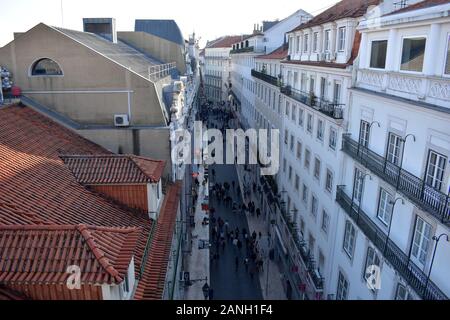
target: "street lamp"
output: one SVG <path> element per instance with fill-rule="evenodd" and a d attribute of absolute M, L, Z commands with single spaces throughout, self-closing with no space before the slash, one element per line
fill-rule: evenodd
<path fill-rule="evenodd" d="M 399 171 L 397 180 L 397 184 L 396 186 L 398 191 L 399 186 L 401 173 L 403 160 L 404 156 L 404 153 L 405 147 L 408 137 L 412 137 L 414 142 L 416 141 L 416 138 L 414 134 L 408 134 L 403 138 L 401 139 L 403 143 L 402 146 L 402 152 L 400 160 Z"/>
<path fill-rule="evenodd" d="M 437 237 L 435 236 L 431 239 L 435 241 L 435 244 L 432 258 L 428 274 L 424 289 L 426 292 L 431 274 L 432 269 L 435 256 L 438 244 L 441 238 L 444 236 L 446 237 L 446 241 L 449 242 L 450 242 L 449 235 L 445 233 L 443 233 Z"/>
<path fill-rule="evenodd" d="M 405 203 L 403 198 L 398 197 L 393 201 L 388 202 L 392 205 L 392 207 L 390 219 L 388 230 L 387 237 L 384 250 L 386 252 L 387 247 L 389 239 L 393 218 L 395 206 L 398 201 L 401 200 L 402 205 L 406 204 Z"/>

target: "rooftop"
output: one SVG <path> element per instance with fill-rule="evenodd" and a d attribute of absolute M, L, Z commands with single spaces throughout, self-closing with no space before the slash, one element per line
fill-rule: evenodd
<path fill-rule="evenodd" d="M 407 12 L 415 10 L 422 9 L 439 5 L 444 4 L 448 4 L 450 1 L 448 0 L 425 0 L 414 4 L 400 9 L 392 12 L 386 15 L 390 15 Z"/>
<path fill-rule="evenodd" d="M 283 45 L 276 49 L 270 53 L 266 55 L 258 56 L 257 59 L 272 59 L 281 60 L 285 59 L 288 55 L 288 44 L 283 44 Z"/>
<path fill-rule="evenodd" d="M 215 40 L 211 41 L 206 47 L 207 48 L 231 48 L 233 44 L 246 39 L 250 37 L 249 35 L 240 35 L 238 36 L 225 36 Z"/>
<path fill-rule="evenodd" d="M 147 19 L 136 19 L 135 22 L 135 31 L 140 31 L 148 33 L 167 40 L 184 46 L 184 38 L 177 24 L 174 20 Z"/>

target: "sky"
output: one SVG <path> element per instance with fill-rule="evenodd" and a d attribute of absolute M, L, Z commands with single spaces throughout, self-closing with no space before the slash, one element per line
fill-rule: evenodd
<path fill-rule="evenodd" d="M 314 15 L 318 14 L 339 0 L 275 0 L 179 0 L 54 0 L 0 0 L 0 48 L 13 40 L 13 32 L 25 32 L 41 22 L 54 26 L 61 26 L 69 29 L 82 30 L 82 17 L 115 17 L 118 31 L 134 31 L 134 19 L 174 19 L 177 23 L 186 39 L 194 31 L 200 39 L 200 46 L 204 46 L 207 40 L 212 40 L 224 35 L 231 34 L 238 35 L 252 32 L 254 24 L 267 20 L 283 19 L 297 10 L 302 9 Z"/>

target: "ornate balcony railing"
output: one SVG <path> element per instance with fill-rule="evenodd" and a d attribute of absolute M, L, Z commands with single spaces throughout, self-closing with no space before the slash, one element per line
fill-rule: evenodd
<path fill-rule="evenodd" d="M 332 118 L 337 119 L 343 119 L 343 110 L 344 104 L 336 103 L 327 101 L 326 99 L 322 99 L 310 93 L 305 92 L 295 89 L 290 86 L 281 86 L 280 91 L 287 96 L 292 98 L 299 102 L 304 104 Z"/>
<path fill-rule="evenodd" d="M 425 211 L 429 212 L 443 223 L 450 224 L 450 197 L 429 185 L 424 181 L 411 173 L 390 162 L 385 158 L 358 143 L 352 139 L 349 134 L 343 134 L 343 151 L 373 172 L 385 181 L 395 187 L 398 191 L 406 196 L 414 203 Z"/>
<path fill-rule="evenodd" d="M 347 213 L 363 232 L 367 236 L 390 263 L 418 294 L 425 300 L 446 300 L 449 298 L 430 280 L 427 282 L 427 275 L 413 263 L 405 253 L 390 239 L 387 242 L 387 236 L 371 219 L 365 212 L 352 202 L 351 198 L 344 191 L 345 186 L 337 186 L 336 201 Z"/>
<path fill-rule="evenodd" d="M 254 68 L 253 70 L 252 68 L 251 73 L 252 76 L 268 83 L 275 86 L 279 86 L 279 79 L 270 75 L 257 71 Z"/>
<path fill-rule="evenodd" d="M 268 198 L 275 200 L 271 203 L 274 203 L 278 206 L 281 213 L 280 217 L 283 224 L 289 232 L 289 237 L 293 242 L 295 246 L 297 253 L 301 258 L 304 265 L 307 270 L 307 275 L 310 280 L 313 284 L 315 288 L 316 293 L 322 292 L 323 288 L 324 278 L 319 274 L 316 271 L 315 263 L 314 258 L 306 247 L 306 242 L 300 238 L 297 224 L 292 220 L 292 216 L 288 213 L 281 203 L 279 203 L 278 197 L 273 193 L 273 189 L 268 180 L 266 176 L 261 176 L 260 180 L 263 190 L 270 194 Z"/>
<path fill-rule="evenodd" d="M 234 49 L 230 51 L 231 54 L 240 53 L 252 52 L 254 51 L 254 47 L 252 46 L 248 47 L 238 49 Z"/>

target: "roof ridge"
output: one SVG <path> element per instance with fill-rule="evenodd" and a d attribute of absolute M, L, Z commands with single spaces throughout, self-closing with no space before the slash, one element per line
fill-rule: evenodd
<path fill-rule="evenodd" d="M 107 273 L 114 279 L 119 283 L 123 281 L 119 274 L 119 273 L 111 263 L 110 261 L 105 255 L 104 251 L 98 247 L 95 238 L 90 231 L 87 226 L 83 224 L 79 224 L 76 228 L 86 241 L 86 243 L 89 247 L 97 260 Z"/>

